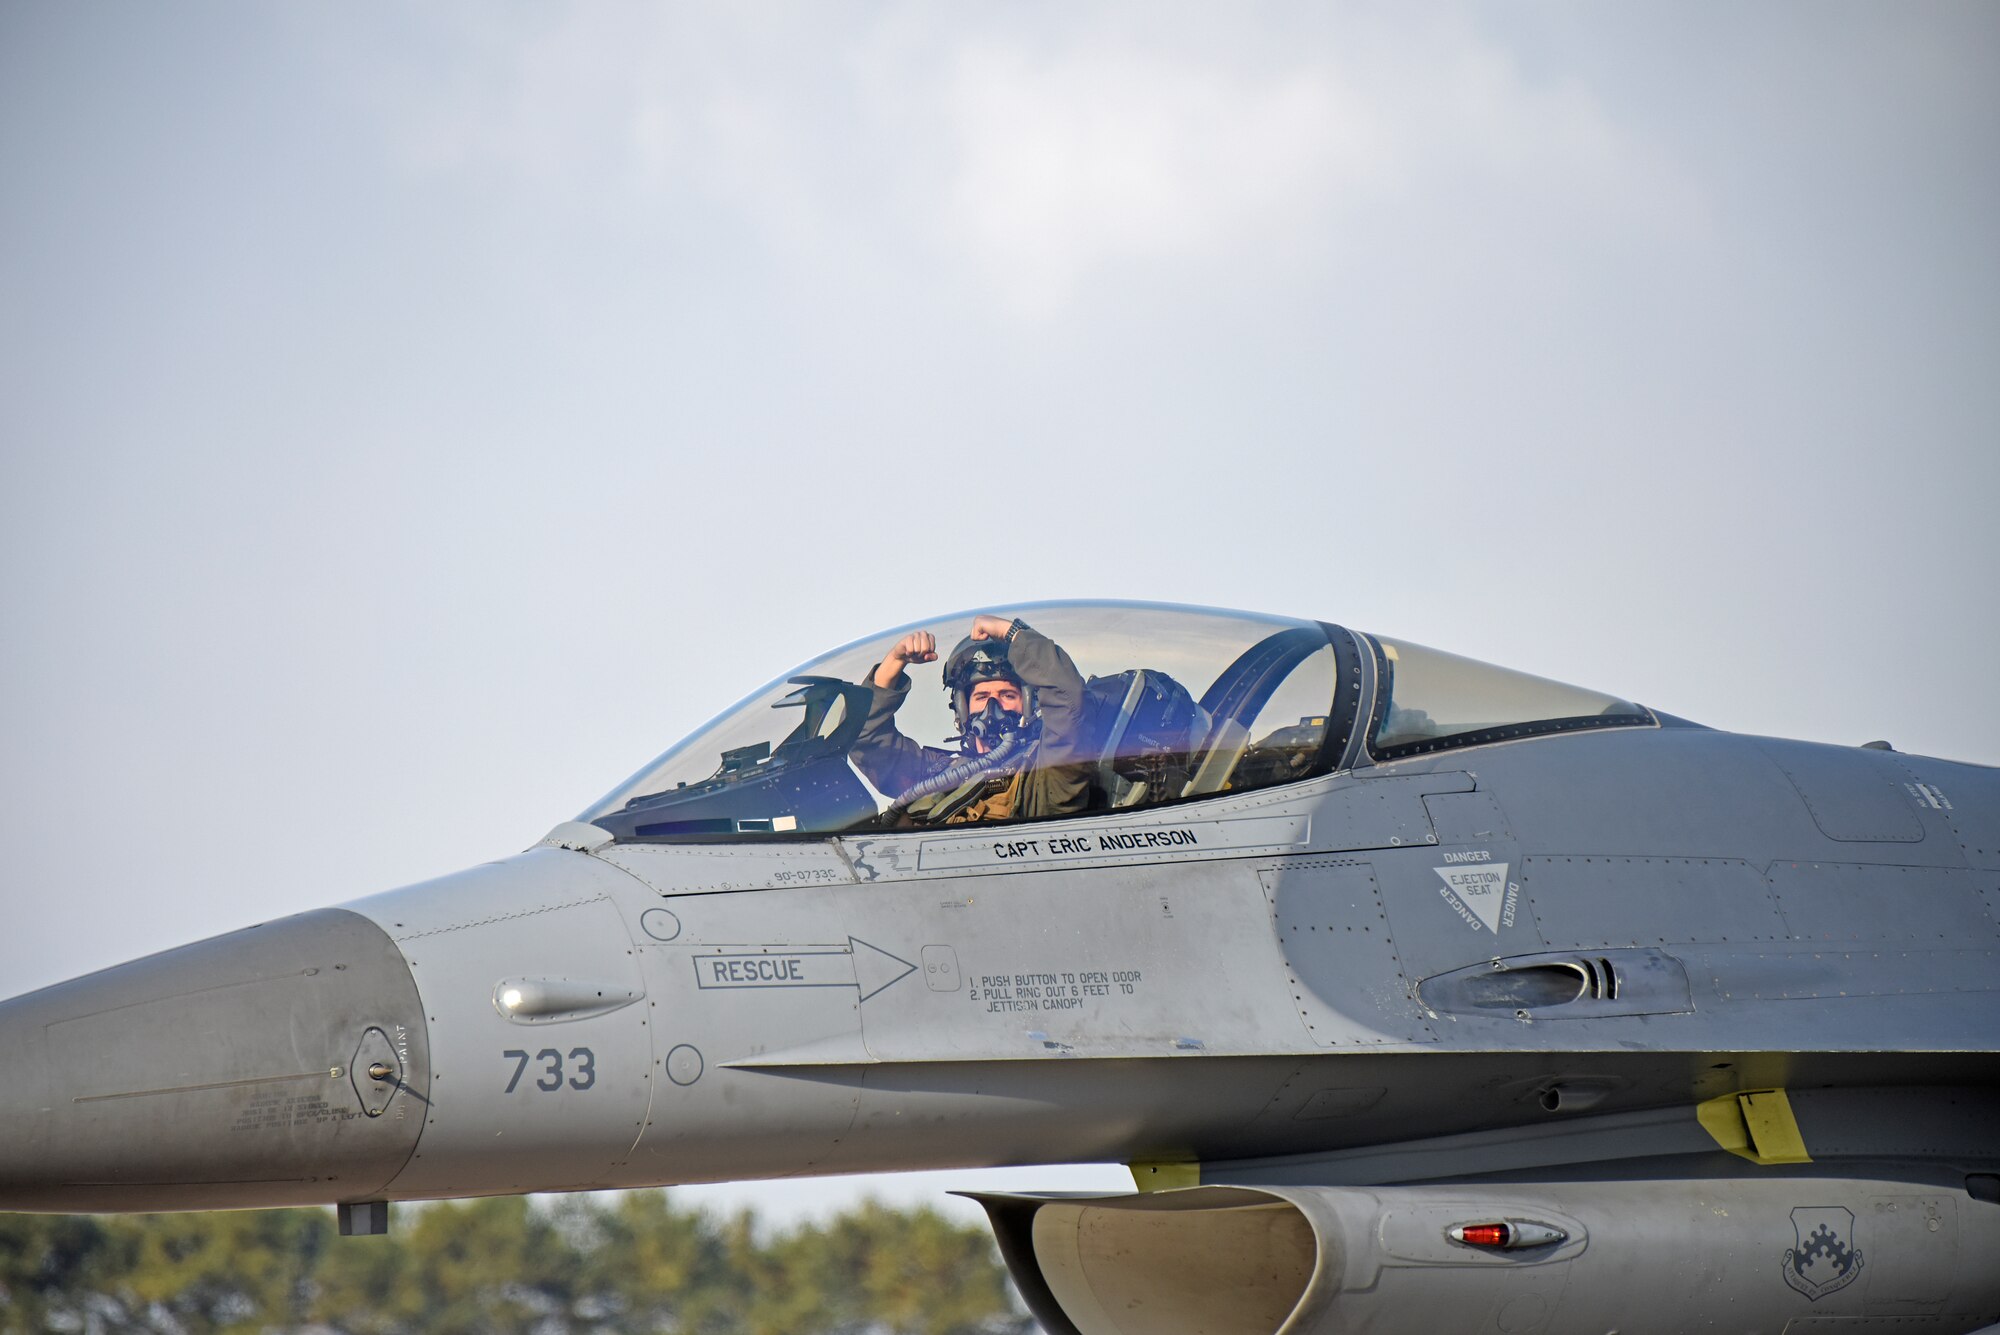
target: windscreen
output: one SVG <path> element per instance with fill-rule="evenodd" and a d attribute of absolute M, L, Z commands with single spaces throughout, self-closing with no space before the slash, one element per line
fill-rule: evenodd
<path fill-rule="evenodd" d="M 1384 698 L 1368 749 L 1378 759 L 1391 759 L 1456 746 L 1479 744 L 1576 728 L 1651 724 L 1652 716 L 1637 705 L 1612 696 L 1409 643 L 1376 636 L 1385 672 L 1377 693 Z"/>
<path fill-rule="evenodd" d="M 734 838 L 1048 819 L 1148 807 L 1304 778 L 1320 761 L 1336 677 L 1334 651 L 1320 623 L 1259 615 L 1148 604 L 1064 602 L 950 615 L 870 636 L 791 670 L 675 747 L 582 816 L 629 840 Z"/>

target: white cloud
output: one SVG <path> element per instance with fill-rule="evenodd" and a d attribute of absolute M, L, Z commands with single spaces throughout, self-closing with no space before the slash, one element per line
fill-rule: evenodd
<path fill-rule="evenodd" d="M 524 184 L 552 190 L 625 181 L 632 195 L 603 207 L 659 210 L 686 193 L 736 212 L 783 257 L 822 272 L 841 265 L 959 283 L 966 276 L 1000 309 L 1028 320 L 1062 315 L 1096 278 L 1213 267 L 1236 285 L 1287 281 L 1303 268 L 1363 264 L 1404 219 L 1436 221 L 1501 250 L 1512 240 L 1600 228 L 1683 235 L 1700 230 L 1701 200 L 1691 181 L 1576 81 L 1531 78 L 1501 42 L 1456 19 L 1325 18 L 1289 9 L 1142 11 L 1146 22 L 1077 23 L 1072 15 L 889 9 L 860 24 L 802 10 L 778 26 L 736 12 L 577 8 L 531 27 L 454 48 L 456 74 L 406 87 L 394 122 L 421 171 L 509 167 Z"/>
<path fill-rule="evenodd" d="M 1096 273 L 1215 266 L 1237 284 L 1283 283 L 1334 266 L 1367 268 L 1407 229 L 1450 232 L 1467 264 L 1502 263 L 1553 238 L 1597 232 L 1683 239 L 1701 233 L 1703 208 L 1695 184 L 1576 81 L 1536 82 L 1499 44 L 1461 24 L 1438 23 L 1304 32 L 1263 31 L 1253 46 L 1205 44 L 1197 31 L 1168 46 L 1108 33 L 1043 52 L 1019 38 L 971 42 L 957 50 L 940 93 L 952 138 L 950 178 L 939 184 L 939 249 L 977 264 L 993 293 L 1018 315 L 1059 314 Z"/>
<path fill-rule="evenodd" d="M 1067 52 L 1038 64 L 1018 46 L 983 44 L 961 53 L 945 90 L 957 166 L 942 190 L 944 247 L 961 249 L 984 267 L 995 291 L 1021 312 L 1058 310 L 1078 283 L 1097 267 L 1202 258 L 1271 242 L 1312 224 L 1338 202 L 1380 194 L 1389 167 L 1382 129 L 1347 87 L 1309 66 L 1261 80 L 1255 73 L 1112 49 Z"/>

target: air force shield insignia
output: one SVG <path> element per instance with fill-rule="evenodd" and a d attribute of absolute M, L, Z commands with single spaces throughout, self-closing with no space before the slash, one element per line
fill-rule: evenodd
<path fill-rule="evenodd" d="M 1835 1206 L 1796 1207 L 1790 1213 L 1798 1245 L 1783 1254 L 1782 1272 L 1785 1283 L 1814 1302 L 1849 1285 L 1859 1274 L 1863 1265 L 1863 1253 L 1854 1246 L 1854 1216 L 1847 1208 Z"/>

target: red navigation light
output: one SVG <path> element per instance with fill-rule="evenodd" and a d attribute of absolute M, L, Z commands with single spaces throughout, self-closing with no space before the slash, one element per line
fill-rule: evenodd
<path fill-rule="evenodd" d="M 1473 1246 L 1496 1247 L 1506 1247 L 1511 1237 L 1511 1229 L 1503 1222 L 1461 1225 L 1451 1230 L 1455 1239 Z"/>
<path fill-rule="evenodd" d="M 1463 1224 L 1454 1226 L 1446 1231 L 1450 1240 L 1471 1246 L 1513 1251 L 1538 1248 L 1565 1242 L 1568 1236 L 1565 1231 L 1545 1224 L 1521 1220 Z"/>

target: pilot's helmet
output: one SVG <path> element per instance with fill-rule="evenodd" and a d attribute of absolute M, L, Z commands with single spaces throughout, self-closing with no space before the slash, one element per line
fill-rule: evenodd
<path fill-rule="evenodd" d="M 967 637 L 959 642 L 947 659 L 943 675 L 945 688 L 950 693 L 955 720 L 962 731 L 969 722 L 969 699 L 972 689 L 981 682 L 1004 679 L 1021 688 L 1025 696 L 1032 695 L 1008 660 L 1006 641 L 980 640 Z M 1032 699 L 1023 702 L 1032 714 Z"/>

